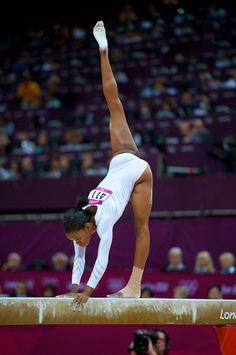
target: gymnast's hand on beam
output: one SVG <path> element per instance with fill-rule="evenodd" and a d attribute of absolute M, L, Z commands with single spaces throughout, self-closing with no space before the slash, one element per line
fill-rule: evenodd
<path fill-rule="evenodd" d="M 73 301 L 74 304 L 82 304 L 86 303 L 89 298 L 90 297 L 86 294 L 82 293 L 78 293 L 75 297 Z"/>
<path fill-rule="evenodd" d="M 87 285 L 82 293 L 77 293 L 73 301 L 73 304 L 78 304 L 82 305 L 82 304 L 86 303 L 92 293 L 94 289 L 88 286 Z"/>

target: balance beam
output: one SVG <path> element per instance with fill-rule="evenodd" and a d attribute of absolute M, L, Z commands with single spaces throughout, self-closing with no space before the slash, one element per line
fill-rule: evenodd
<path fill-rule="evenodd" d="M 145 299 L 100 298 L 90 298 L 81 308 L 76 306 L 72 305 L 72 298 L 66 297 L 64 298 L 0 298 L 0 325 L 33 324 L 179 324 L 232 325 L 236 324 L 236 300 L 215 300 L 193 299 L 157 299 L 153 298 Z"/>

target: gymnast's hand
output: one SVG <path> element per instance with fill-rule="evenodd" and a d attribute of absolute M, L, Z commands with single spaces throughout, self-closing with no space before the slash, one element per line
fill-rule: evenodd
<path fill-rule="evenodd" d="M 89 298 L 90 297 L 86 294 L 82 293 L 78 293 L 74 298 L 73 303 L 76 304 L 82 304 L 86 303 Z"/>
<path fill-rule="evenodd" d="M 88 286 L 87 285 L 82 293 L 77 293 L 73 301 L 74 304 L 82 304 L 86 303 L 92 293 L 94 289 Z"/>

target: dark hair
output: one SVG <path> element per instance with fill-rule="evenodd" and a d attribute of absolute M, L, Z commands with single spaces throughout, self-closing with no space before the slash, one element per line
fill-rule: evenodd
<path fill-rule="evenodd" d="M 165 335 L 165 344 L 166 342 L 165 348 L 164 355 L 167 355 L 170 349 L 170 338 L 169 334 L 167 330 L 163 328 L 156 328 L 152 330 L 157 333 L 158 332 L 164 333 Z"/>
<path fill-rule="evenodd" d="M 213 288 L 217 288 L 220 293 L 221 293 L 222 290 L 220 285 L 218 284 L 211 284 L 208 289 L 208 294 Z"/>
<path fill-rule="evenodd" d="M 51 290 L 56 296 L 56 289 L 55 285 L 51 283 L 48 283 L 44 285 L 43 288 L 43 292 L 48 291 L 46 290 Z"/>
<path fill-rule="evenodd" d="M 92 211 L 82 209 L 82 207 L 84 207 L 89 204 L 88 203 L 88 198 L 86 197 L 78 200 L 75 207 L 70 209 L 65 212 L 63 219 L 64 229 L 65 233 L 68 233 L 82 229 L 84 229 L 86 223 L 90 222 L 93 215 Z"/>
<path fill-rule="evenodd" d="M 152 296 L 153 298 L 154 294 L 150 287 L 146 286 L 147 287 L 143 287 L 141 290 L 141 297 L 144 291 L 145 293 L 147 291 L 149 294 L 151 298 Z"/>

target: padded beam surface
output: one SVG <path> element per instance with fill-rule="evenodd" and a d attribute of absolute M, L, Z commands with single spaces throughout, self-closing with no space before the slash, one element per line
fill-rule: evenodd
<path fill-rule="evenodd" d="M 72 298 L 64 297 L 66 298 L 0 298 L 0 325 L 21 324 L 160 324 L 193 324 L 228 325 L 236 324 L 236 300 L 212 300 L 190 299 L 157 299 L 153 298 L 147 299 L 98 298 L 90 298 L 87 303 L 81 307 L 72 305 Z"/>

